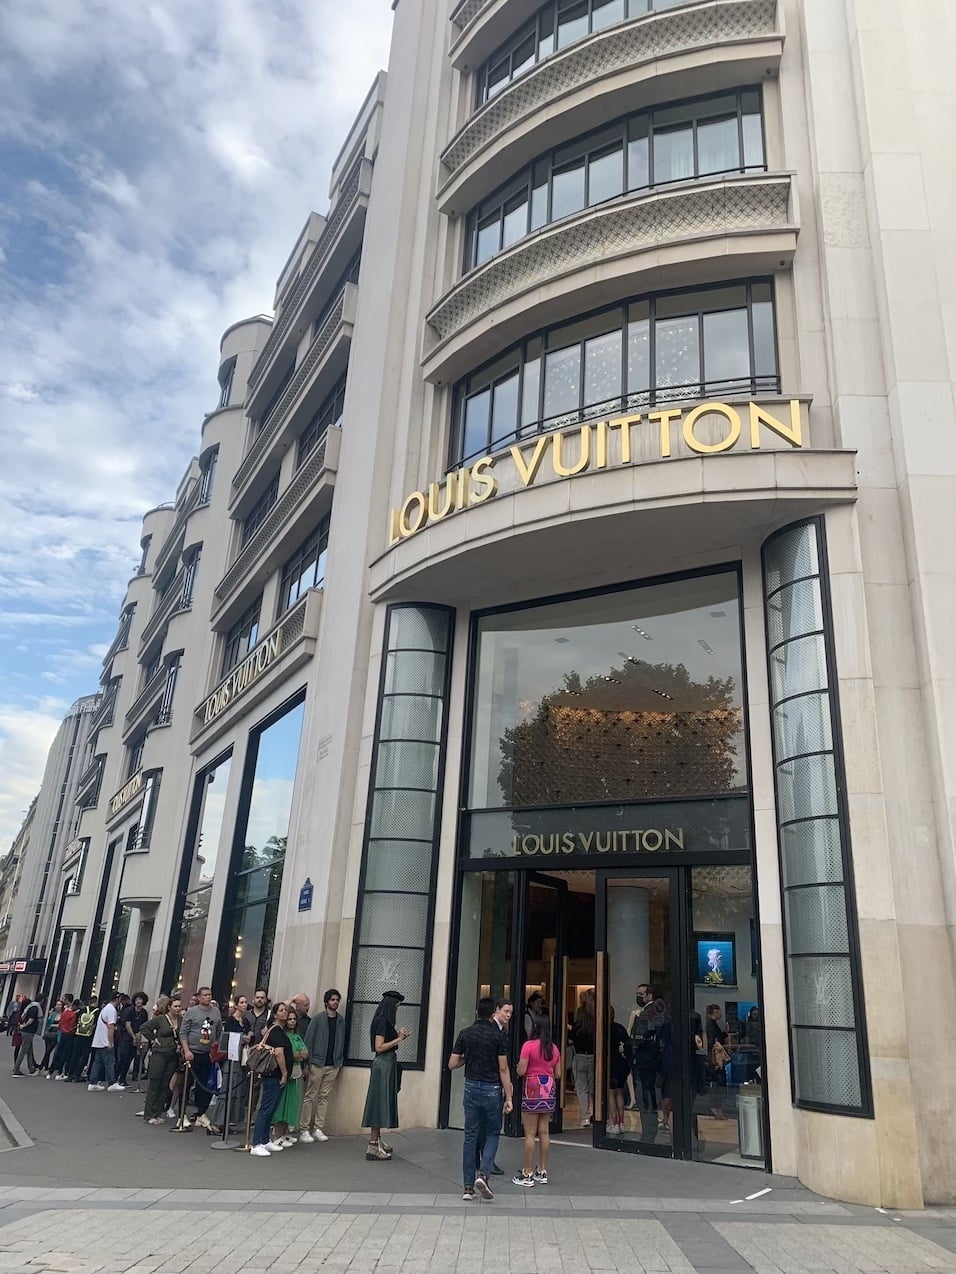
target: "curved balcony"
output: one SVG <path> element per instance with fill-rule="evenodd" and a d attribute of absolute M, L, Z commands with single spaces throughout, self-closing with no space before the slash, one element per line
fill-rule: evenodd
<path fill-rule="evenodd" d="M 438 480 L 438 491 L 413 492 L 390 516 L 391 544 L 370 567 L 369 594 L 375 602 L 428 597 L 449 604 L 473 608 L 662 573 L 709 552 L 737 556 L 740 543 L 758 541 L 779 523 L 856 499 L 856 452 L 834 449 L 829 411 L 814 412 L 807 397 L 789 399 L 765 394 L 718 401 L 674 400 L 638 414 L 586 421 L 562 432 L 535 436 L 495 453 L 486 463 L 478 500 L 453 513 L 444 501 L 447 484 L 459 481 L 457 473 Z"/>
<path fill-rule="evenodd" d="M 161 665 L 144 687 L 125 714 L 123 732 L 124 743 L 144 723 L 159 705 L 168 676 L 169 670 L 165 665 Z"/>
<path fill-rule="evenodd" d="M 292 379 L 266 425 L 255 439 L 232 479 L 231 512 L 245 493 L 253 486 L 258 475 L 262 472 L 264 460 L 278 442 L 287 446 L 291 438 L 290 427 L 300 408 L 318 407 L 325 390 L 341 373 L 347 363 L 347 348 L 354 327 L 358 290 L 354 284 L 347 284 L 331 308 L 325 323 L 317 333 L 305 358 Z"/>
<path fill-rule="evenodd" d="M 467 275 L 429 311 L 423 363 L 426 379 L 441 383 L 456 379 L 535 327 L 542 327 L 643 290 L 653 272 L 653 288 L 703 283 L 778 269 L 792 258 L 796 248 L 797 222 L 790 174 L 761 174 L 701 181 L 610 201 L 554 223 L 523 239 Z"/>
<path fill-rule="evenodd" d="M 191 479 L 191 488 L 176 515 L 174 522 L 160 547 L 152 567 L 152 573 L 155 578 L 161 576 L 168 565 L 178 553 L 182 546 L 187 520 L 198 503 L 201 485 L 197 479 Z"/>
<path fill-rule="evenodd" d="M 248 595 L 250 590 L 262 584 L 271 572 L 280 566 L 297 544 L 331 507 L 335 476 L 338 466 L 341 432 L 340 428 L 330 428 L 302 464 L 265 519 L 239 552 L 214 590 L 216 602 L 210 621 L 214 627 L 221 628 L 240 598 Z"/>
<path fill-rule="evenodd" d="M 157 604 L 144 627 L 140 639 L 140 652 L 154 640 L 164 628 L 173 614 L 182 609 L 188 609 L 188 601 L 184 603 L 183 592 L 186 570 L 183 566 L 170 584 L 165 595 Z"/>
<path fill-rule="evenodd" d="M 257 395 L 276 361 L 276 356 L 290 331 L 304 332 L 305 323 L 311 320 L 309 302 L 315 295 L 317 279 L 331 266 L 341 268 L 360 245 L 364 228 L 364 218 L 371 187 L 372 163 L 361 156 L 343 182 L 336 204 L 331 210 L 321 234 L 296 283 L 275 320 L 271 332 L 249 374 L 247 404 Z"/>
<path fill-rule="evenodd" d="M 535 65 L 477 110 L 452 139 L 441 156 L 444 173 L 438 194 L 439 210 L 450 215 L 462 214 L 503 179 L 542 152 L 623 113 L 669 99 L 700 94 L 767 78 L 779 66 L 784 38 L 777 24 L 777 0 L 708 0 L 680 8 L 642 15 L 578 41 Z"/>

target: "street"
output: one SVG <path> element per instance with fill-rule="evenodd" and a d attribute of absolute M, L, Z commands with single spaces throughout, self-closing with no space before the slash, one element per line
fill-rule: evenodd
<path fill-rule="evenodd" d="M 177 1135 L 135 1119 L 141 1095 L 97 1093 L 7 1074 L 0 1078 L 0 1119 L 8 1148 L 0 1153 L 0 1271 L 69 1274 L 284 1274 L 320 1270 L 367 1274 L 577 1274 L 583 1271 L 670 1274 L 806 1274 L 918 1274 L 956 1270 L 956 1210 L 888 1214 L 817 1198 L 790 1179 L 737 1169 L 658 1161 L 556 1143 L 552 1155 L 551 1186 L 522 1191 L 509 1182 L 521 1155 L 519 1142 L 502 1141 L 494 1201 L 465 1203 L 460 1198 L 460 1133 L 413 1130 L 395 1135 L 393 1163 L 365 1163 L 362 1138 L 334 1138 L 324 1145 L 297 1146 L 265 1162 L 237 1151 L 212 1151 L 213 1139 L 199 1132 Z"/>

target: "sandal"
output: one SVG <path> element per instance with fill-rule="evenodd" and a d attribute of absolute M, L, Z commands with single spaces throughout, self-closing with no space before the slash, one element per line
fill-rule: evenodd
<path fill-rule="evenodd" d="M 385 1147 L 381 1141 L 368 1143 L 365 1157 L 367 1161 L 384 1160 L 386 1161 L 391 1159 L 391 1151 Z"/>

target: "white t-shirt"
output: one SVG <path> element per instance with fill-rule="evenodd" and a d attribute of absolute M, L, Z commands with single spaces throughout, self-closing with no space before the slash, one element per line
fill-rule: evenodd
<path fill-rule="evenodd" d="M 99 1015 L 92 1042 L 91 1048 L 104 1048 L 109 1046 L 111 1042 L 108 1028 L 109 1024 L 115 1025 L 117 1021 L 117 1011 L 114 1004 L 110 1003 L 105 1006 Z"/>

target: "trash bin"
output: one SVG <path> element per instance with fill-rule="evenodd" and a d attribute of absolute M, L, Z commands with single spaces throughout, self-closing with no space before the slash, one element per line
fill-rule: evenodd
<path fill-rule="evenodd" d="M 763 1105 L 764 1099 L 762 1089 L 754 1085 L 742 1085 L 739 1090 L 737 1098 L 739 1143 L 740 1153 L 743 1158 L 764 1160 L 763 1135 Z"/>

